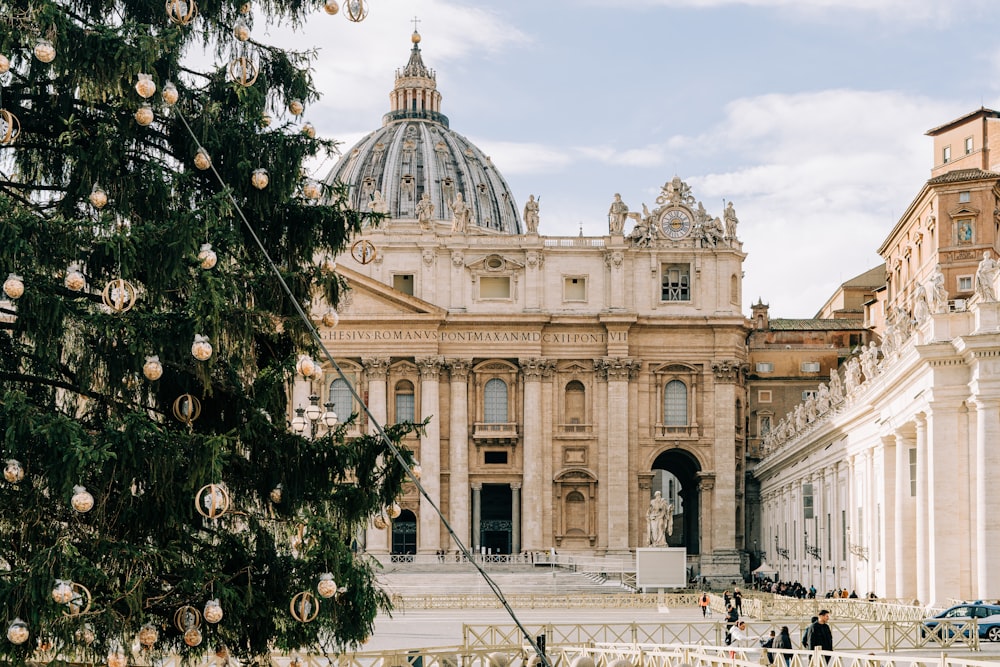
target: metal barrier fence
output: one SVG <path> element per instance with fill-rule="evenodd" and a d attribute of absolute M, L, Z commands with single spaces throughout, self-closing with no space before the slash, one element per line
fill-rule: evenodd
<path fill-rule="evenodd" d="M 516 594 L 504 595 L 511 607 L 529 609 L 558 608 L 562 609 L 585 608 L 635 609 L 684 606 L 696 607 L 700 596 L 694 593 L 674 594 L 633 593 L 593 594 L 570 593 L 564 594 L 541 593 L 537 594 Z M 486 609 L 503 608 L 495 594 L 439 594 L 417 595 L 392 595 L 392 602 L 396 610 L 437 609 Z"/>

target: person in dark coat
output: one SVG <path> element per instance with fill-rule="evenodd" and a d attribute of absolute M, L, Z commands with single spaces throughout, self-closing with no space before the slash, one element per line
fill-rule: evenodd
<path fill-rule="evenodd" d="M 822 609 L 819 613 L 816 621 L 810 626 L 808 648 L 811 650 L 818 648 L 824 651 L 833 651 L 832 632 L 828 624 L 829 614 L 828 610 Z M 825 658 L 828 663 L 831 656 L 828 655 Z"/>
<path fill-rule="evenodd" d="M 783 655 L 786 667 L 790 665 L 792 656 L 790 652 L 792 648 L 792 644 L 789 632 L 788 626 L 782 626 L 776 639 L 774 645 L 776 655 Z"/>
<path fill-rule="evenodd" d="M 737 622 L 739 618 L 739 615 L 735 607 L 731 604 L 727 607 L 726 624 L 726 630 L 725 645 L 731 645 L 731 637 L 730 635 L 731 629 Z"/>

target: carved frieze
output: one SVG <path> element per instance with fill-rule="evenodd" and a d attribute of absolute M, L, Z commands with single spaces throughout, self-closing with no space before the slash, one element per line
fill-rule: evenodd
<path fill-rule="evenodd" d="M 712 367 L 716 382 L 725 383 L 740 383 L 746 378 L 749 372 L 749 364 L 735 360 L 720 360 L 722 361 L 713 362 Z"/>
<path fill-rule="evenodd" d="M 555 366 L 555 362 L 542 358 L 523 358 L 518 360 L 522 372 L 526 380 L 531 381 L 536 381 L 541 379 L 543 375 L 550 376 Z"/>

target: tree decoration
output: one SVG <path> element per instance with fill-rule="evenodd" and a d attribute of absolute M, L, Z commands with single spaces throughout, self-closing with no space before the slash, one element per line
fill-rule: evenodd
<path fill-rule="evenodd" d="M 308 623 L 314 621 L 319 612 L 319 602 L 311 592 L 307 591 L 303 591 L 293 596 L 290 605 L 290 612 L 294 619 L 303 623 Z"/>
<path fill-rule="evenodd" d="M 346 15 L 349 20 L 353 22 L 361 22 L 367 17 L 369 9 L 368 4 L 366 0 L 347 0 L 344 6 Z"/>
<path fill-rule="evenodd" d="M 309 179 L 303 186 L 303 195 L 308 199 L 314 200 L 319 199 L 321 195 L 321 191 L 319 185 L 315 182 Z"/>
<path fill-rule="evenodd" d="M 271 490 L 269 496 L 270 501 L 275 504 L 281 504 L 283 497 L 283 491 L 282 484 L 279 483 L 276 487 Z"/>
<path fill-rule="evenodd" d="M 224 486 L 219 484 L 209 484 L 202 487 L 196 495 L 195 502 L 196 510 L 204 517 L 210 519 L 216 519 L 220 517 L 228 511 L 230 504 L 230 495 Z"/>
<path fill-rule="evenodd" d="M 301 375 L 305 378 L 310 378 L 317 374 L 318 367 L 313 359 L 308 355 L 300 355 L 296 365 L 296 369 L 300 375 Z"/>
<path fill-rule="evenodd" d="M 26 289 L 22 277 L 14 273 L 10 273 L 5 281 L 3 285 L 3 291 L 10 299 L 15 300 L 21 297 Z"/>
<path fill-rule="evenodd" d="M 224 613 L 219 600 L 217 599 L 211 599 L 206 602 L 203 613 L 205 621 L 209 623 L 216 624 L 222 620 Z"/>
<path fill-rule="evenodd" d="M 207 151 L 202 147 L 196 151 L 193 162 L 196 168 L 203 171 L 209 169 L 211 166 L 211 158 Z"/>
<path fill-rule="evenodd" d="M 200 627 L 202 618 L 198 609 L 189 605 L 184 605 L 176 610 L 173 615 L 173 625 L 179 632 L 183 632 L 188 629 Z"/>
<path fill-rule="evenodd" d="M 10 62 L 8 58 L 4 55 L 0 53 L 0 75 L 6 74 L 10 68 Z"/>
<path fill-rule="evenodd" d="M 198 11 L 195 0 L 167 0 L 166 5 L 167 16 L 171 22 L 180 25 L 188 25 L 197 15 Z"/>
<path fill-rule="evenodd" d="M 42 38 L 37 41 L 34 50 L 35 57 L 40 61 L 44 63 L 50 63 L 56 58 L 56 51 L 52 42 L 47 39 Z"/>
<path fill-rule="evenodd" d="M 327 0 L 324 5 L 324 9 L 328 14 L 332 15 L 336 15 L 339 11 L 339 4 L 334 0 Z"/>
<path fill-rule="evenodd" d="M 419 463 L 415 463 L 415 464 L 411 466 L 411 471 L 414 478 L 418 480 L 421 479 L 422 469 Z"/>
<path fill-rule="evenodd" d="M 146 357 L 143 367 L 143 373 L 146 378 L 151 381 L 155 381 L 162 377 L 163 371 L 163 366 L 159 359 L 158 355 L 152 355 Z"/>
<path fill-rule="evenodd" d="M 20 120 L 11 112 L 5 109 L 0 109 L 0 144 L 7 145 L 13 144 L 18 138 L 21 132 Z"/>
<path fill-rule="evenodd" d="M 19 461 L 15 459 L 7 459 L 5 463 L 4 474 L 4 479 L 11 484 L 16 484 L 22 481 L 24 477 L 24 471 L 23 467 Z"/>
<path fill-rule="evenodd" d="M 212 248 L 211 243 L 205 243 L 201 245 L 197 258 L 202 269 L 210 270 L 216 266 L 218 259 L 216 252 Z"/>
<path fill-rule="evenodd" d="M 135 90 L 142 98 L 147 99 L 151 98 L 156 93 L 156 85 L 150 74 L 140 73 L 137 76 L 138 80 L 135 86 Z"/>
<path fill-rule="evenodd" d="M 136 122 L 141 126 L 149 126 L 153 121 L 155 117 L 154 113 L 150 105 L 146 104 L 142 104 L 134 115 Z"/>
<path fill-rule="evenodd" d="M 127 281 L 119 278 L 109 281 L 102 292 L 102 299 L 105 306 L 114 312 L 121 313 L 129 311 L 134 307 L 137 294 L 135 288 Z"/>
<path fill-rule="evenodd" d="M 203 636 L 199 628 L 190 628 L 185 631 L 183 636 L 185 644 L 190 647 L 197 647 L 203 642 Z"/>
<path fill-rule="evenodd" d="M 73 596 L 67 605 L 68 609 L 62 613 L 65 616 L 75 616 L 88 613 L 90 611 L 92 603 L 92 595 L 89 589 L 85 586 L 76 582 L 69 582 L 73 592 Z"/>
<path fill-rule="evenodd" d="M 198 419 L 201 413 L 201 404 L 199 400 L 190 394 L 185 393 L 175 399 L 172 406 L 172 413 L 177 420 L 185 424 L 189 425 Z"/>
<path fill-rule="evenodd" d="M 386 513 L 391 519 L 395 519 L 399 517 L 401 513 L 401 507 L 398 503 L 394 502 L 386 508 Z"/>
<path fill-rule="evenodd" d="M 238 41 L 243 42 L 247 41 L 250 37 L 250 29 L 247 23 L 242 16 L 237 18 L 237 19 L 233 26 L 233 35 Z"/>
<path fill-rule="evenodd" d="M 97 209 L 100 210 L 104 208 L 108 202 L 108 197 L 106 193 L 99 184 L 95 183 L 88 198 L 92 206 Z"/>
<path fill-rule="evenodd" d="M 74 263 L 69 266 L 64 280 L 64 284 L 67 289 L 74 292 L 80 292 L 86 285 L 86 279 L 82 272 L 81 272 L 78 264 Z"/>
<path fill-rule="evenodd" d="M 375 529 L 379 530 L 383 530 L 387 528 L 389 521 L 384 513 L 378 513 L 373 517 L 372 523 Z"/>
<path fill-rule="evenodd" d="M 252 86 L 256 81 L 259 75 L 259 66 L 248 56 L 242 55 L 235 58 L 231 61 L 228 69 L 231 79 L 235 82 L 245 87 Z"/>
<path fill-rule="evenodd" d="M 7 639 L 13 644 L 20 645 L 26 642 L 30 635 L 30 632 L 27 625 L 22 619 L 18 617 L 9 625 L 7 632 Z"/>
<path fill-rule="evenodd" d="M 332 598 L 337 592 L 338 588 L 332 573 L 327 572 L 320 575 L 319 581 L 317 584 L 317 593 L 323 598 Z"/>
<path fill-rule="evenodd" d="M 74 632 L 74 638 L 78 644 L 79 643 L 89 647 L 97 638 L 92 625 L 87 623 Z"/>
<path fill-rule="evenodd" d="M 298 116 L 302 114 L 304 110 L 304 106 L 302 102 L 298 99 L 292 99 L 287 106 L 289 110 L 293 115 Z"/>
<path fill-rule="evenodd" d="M 106 663 L 108 667 L 128 667 L 128 660 L 126 654 L 120 649 L 113 649 L 108 655 Z"/>
<path fill-rule="evenodd" d="M 137 637 L 139 643 L 143 648 L 148 649 L 155 645 L 159 638 L 159 633 L 157 629 L 154 625 L 147 623 L 140 630 Z"/>
<path fill-rule="evenodd" d="M 327 274 L 332 274 L 336 272 L 337 266 L 336 259 L 330 255 L 324 255 L 320 262 L 320 270 Z"/>
<path fill-rule="evenodd" d="M 195 334 L 193 343 L 191 349 L 191 353 L 198 361 L 206 361 L 212 356 L 213 350 L 212 346 L 209 340 L 205 335 Z"/>
<path fill-rule="evenodd" d="M 57 579 L 54 587 L 51 593 L 52 599 L 58 604 L 68 604 L 73 599 L 74 593 L 71 583 L 61 579 Z"/>
<path fill-rule="evenodd" d="M 84 486 L 78 485 L 73 488 L 74 493 L 71 499 L 71 505 L 74 510 L 82 514 L 89 512 L 93 508 L 95 501 L 93 495 L 89 493 Z"/>
<path fill-rule="evenodd" d="M 254 187 L 260 190 L 265 189 L 269 183 L 269 176 L 267 170 L 263 168 L 259 168 L 254 170 L 251 176 L 251 182 Z"/>
<path fill-rule="evenodd" d="M 161 95 L 164 102 L 169 106 L 176 104 L 179 98 L 179 92 L 174 83 L 169 80 L 165 82 Z"/>
<path fill-rule="evenodd" d="M 301 130 L 302 134 L 312 139 L 316 138 L 316 132 L 315 128 L 312 123 L 307 122 L 302 126 Z"/>

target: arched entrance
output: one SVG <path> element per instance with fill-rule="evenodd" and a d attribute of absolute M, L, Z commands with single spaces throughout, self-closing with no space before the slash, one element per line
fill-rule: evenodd
<path fill-rule="evenodd" d="M 417 526 L 415 515 L 411 510 L 403 509 L 399 517 L 392 521 L 392 535 L 391 554 L 395 555 L 410 554 L 416 554 Z"/>
<path fill-rule="evenodd" d="M 665 498 L 675 506 L 673 531 L 668 538 L 668 546 L 685 547 L 689 555 L 696 555 L 700 553 L 700 533 L 699 518 L 700 514 L 698 480 L 700 465 L 694 456 L 681 449 L 673 449 L 662 452 L 652 463 L 653 476 L 650 493 L 659 489 Z"/>

